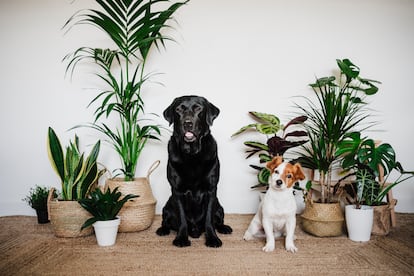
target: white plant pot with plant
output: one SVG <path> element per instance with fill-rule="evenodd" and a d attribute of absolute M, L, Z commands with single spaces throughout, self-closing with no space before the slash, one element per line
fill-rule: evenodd
<path fill-rule="evenodd" d="M 129 194 L 121 198 L 122 193 L 118 191 L 118 187 L 112 190 L 108 188 L 103 193 L 99 187 L 90 193 L 90 197 L 80 200 L 79 203 L 82 207 L 92 215 L 92 217 L 85 221 L 81 228 L 83 229 L 92 225 L 94 228 L 97 241 L 99 246 L 110 246 L 115 244 L 119 225 L 120 223 L 120 217 L 117 216 L 125 203 L 131 199 L 139 196 L 137 195 Z"/>
<path fill-rule="evenodd" d="M 366 242 L 370 240 L 371 232 L 373 224 L 373 210 L 372 206 L 362 205 L 358 209 L 356 205 L 346 205 L 345 208 L 345 215 L 346 223 L 348 234 L 349 239 L 356 242 Z"/>
<path fill-rule="evenodd" d="M 92 225 L 94 229 L 97 242 L 99 246 L 113 246 L 116 242 L 117 234 L 121 219 L 118 216 L 116 219 L 105 221 L 98 221 L 96 222 Z"/>

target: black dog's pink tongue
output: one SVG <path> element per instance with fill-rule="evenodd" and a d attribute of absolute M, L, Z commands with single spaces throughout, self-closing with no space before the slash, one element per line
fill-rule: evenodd
<path fill-rule="evenodd" d="M 194 138 L 194 134 L 191 132 L 186 132 L 185 135 L 186 138 L 189 139 L 193 139 Z"/>

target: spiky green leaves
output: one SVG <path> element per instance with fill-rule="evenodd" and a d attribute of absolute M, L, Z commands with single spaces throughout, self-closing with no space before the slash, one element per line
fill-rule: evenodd
<path fill-rule="evenodd" d="M 117 187 L 111 191 L 108 187 L 104 194 L 99 187 L 90 193 L 90 197 L 81 199 L 78 201 L 81 206 L 90 213 L 93 217 L 86 220 L 81 229 L 83 229 L 91 225 L 97 221 L 101 221 L 112 220 L 116 218 L 121 209 L 127 201 L 134 198 L 139 197 L 138 195 L 129 194 L 125 196 L 121 199 L 121 192 L 119 192 Z"/>
<path fill-rule="evenodd" d="M 84 158 L 84 154 L 79 152 L 79 138 L 75 135 L 74 143 L 71 141 L 64 154 L 61 144 L 54 130 L 49 126 L 48 133 L 48 139 L 47 146 L 50 163 L 61 180 L 62 192 L 62 196 L 64 200 L 74 200 L 84 198 L 89 191 L 91 186 L 97 181 L 100 173 L 97 166 L 97 162 L 100 146 L 100 140 L 95 144 L 86 160 Z"/>

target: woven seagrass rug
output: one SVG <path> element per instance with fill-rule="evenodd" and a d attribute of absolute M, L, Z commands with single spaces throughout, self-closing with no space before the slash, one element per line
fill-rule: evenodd
<path fill-rule="evenodd" d="M 277 240 L 275 252 L 265 253 L 260 250 L 264 244 L 264 240 L 243 241 L 242 237 L 253 215 L 225 215 L 225 222 L 233 227 L 234 232 L 230 235 L 219 235 L 224 245 L 219 249 L 205 247 L 203 235 L 200 239 L 191 239 L 192 247 L 178 248 L 171 244 L 175 233 L 165 237 L 159 237 L 154 233 L 160 224 L 160 216 L 156 216 L 153 225 L 147 230 L 135 233 L 119 233 L 114 247 L 98 247 L 94 235 L 78 238 L 58 238 L 53 235 L 50 224 L 38 225 L 35 217 L 21 216 L 0 217 L 0 275 L 414 275 L 414 214 L 397 214 L 397 227 L 393 228 L 388 236 L 372 236 L 370 241 L 366 243 L 351 242 L 345 234 L 332 238 L 318 238 L 304 233 L 298 224 L 296 231 L 296 245 L 299 250 L 296 254 L 286 252 L 283 247 L 283 240 Z"/>

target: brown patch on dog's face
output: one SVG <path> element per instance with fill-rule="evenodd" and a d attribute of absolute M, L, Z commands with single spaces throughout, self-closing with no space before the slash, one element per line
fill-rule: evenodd
<path fill-rule="evenodd" d="M 268 162 L 266 166 L 270 170 L 271 174 L 269 180 L 269 184 L 275 188 L 282 189 L 284 185 L 288 188 L 291 188 L 298 181 L 305 179 L 305 175 L 300 164 L 299 163 L 293 164 L 288 163 L 284 163 L 282 157 L 278 156 L 273 159 L 273 160 Z"/>

